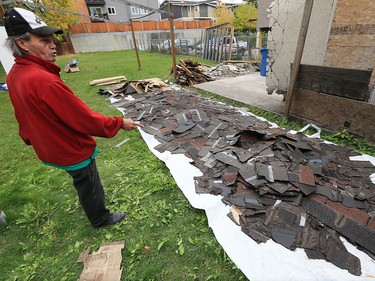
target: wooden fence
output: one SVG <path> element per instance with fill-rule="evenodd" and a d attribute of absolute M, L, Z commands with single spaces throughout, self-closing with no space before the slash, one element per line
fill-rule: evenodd
<path fill-rule="evenodd" d="M 131 30 L 130 22 L 119 23 L 105 22 L 95 22 L 91 23 L 81 23 L 75 25 L 69 29 L 70 34 L 95 33 L 122 32 L 130 32 Z M 170 21 L 133 21 L 133 25 L 134 31 L 164 30 L 170 30 Z M 197 20 L 185 21 L 175 20 L 174 25 L 176 29 L 201 29 L 210 27 L 214 24 L 211 20 Z"/>

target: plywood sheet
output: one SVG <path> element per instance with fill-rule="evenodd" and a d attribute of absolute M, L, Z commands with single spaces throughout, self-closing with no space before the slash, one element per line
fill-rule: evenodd
<path fill-rule="evenodd" d="M 364 137 L 367 141 L 375 142 L 375 105 L 367 103 L 321 93 L 301 89 L 297 89 L 293 99 L 291 109 L 291 113 L 300 117 L 311 120 L 328 128 L 334 130 L 341 130 L 346 129 L 351 133 Z"/>
<path fill-rule="evenodd" d="M 372 70 L 365 70 L 342 68 L 301 64 L 297 81 L 297 87 L 304 89 L 333 95 L 363 101 L 367 101 L 368 98 L 369 86 Z"/>

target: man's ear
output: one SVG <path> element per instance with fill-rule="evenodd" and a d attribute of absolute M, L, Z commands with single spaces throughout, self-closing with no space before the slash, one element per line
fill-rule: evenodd
<path fill-rule="evenodd" d="M 26 52 L 28 52 L 27 44 L 25 40 L 21 39 L 17 39 L 16 42 L 16 43 L 20 48 Z"/>

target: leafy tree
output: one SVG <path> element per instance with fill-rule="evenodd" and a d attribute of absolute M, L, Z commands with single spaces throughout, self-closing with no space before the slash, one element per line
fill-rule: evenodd
<path fill-rule="evenodd" d="M 76 12 L 75 2 L 72 0 L 44 0 L 42 1 L 46 7 L 47 6 L 59 9 L 62 11 L 57 11 L 49 9 L 44 9 L 43 20 L 49 25 L 57 27 L 63 30 L 65 35 L 70 27 L 79 20 L 79 16 L 67 13 L 61 12 L 64 11 Z"/>
<path fill-rule="evenodd" d="M 235 19 L 235 16 L 233 12 L 229 7 L 224 4 L 223 5 L 215 9 L 213 14 L 215 19 L 216 19 L 216 24 L 230 23 L 228 24 L 232 26 Z"/>
<path fill-rule="evenodd" d="M 258 13 L 258 11 L 256 7 L 253 3 L 248 3 L 237 6 L 234 11 L 235 17 L 235 19 L 233 23 L 236 30 L 243 31 L 255 31 L 256 29 L 256 24 Z"/>

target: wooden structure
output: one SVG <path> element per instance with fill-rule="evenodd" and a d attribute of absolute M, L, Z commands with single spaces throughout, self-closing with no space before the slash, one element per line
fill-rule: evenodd
<path fill-rule="evenodd" d="M 369 92 L 368 86 L 372 75 L 372 70 L 361 70 L 337 68 L 318 66 L 301 65 L 296 84 L 295 93 L 292 98 L 290 111 L 292 115 L 311 121 L 317 125 L 337 131 L 346 130 L 352 134 L 362 137 L 371 142 L 375 142 L 375 105 L 367 103 Z"/>
<path fill-rule="evenodd" d="M 301 65 L 297 81 L 297 87 L 304 89 L 346 98 L 367 102 L 369 97 L 369 90 L 368 92 L 372 71 L 370 70 L 362 70 L 341 68 L 310 65 Z"/>
<path fill-rule="evenodd" d="M 295 86 L 299 71 L 301 61 L 305 44 L 307 31 L 309 26 L 314 0 L 306 0 L 302 19 L 300 31 L 297 43 L 297 46 L 295 54 L 293 66 L 291 70 L 291 75 L 290 80 L 288 86 L 287 95 L 285 99 L 286 101 L 284 111 L 284 115 L 287 116 L 289 115 L 291 104 L 295 90 Z"/>
<path fill-rule="evenodd" d="M 231 59 L 231 52 L 232 44 L 231 44 L 233 37 L 234 32 L 233 27 L 229 27 L 228 23 L 224 23 L 222 24 L 213 26 L 206 29 L 204 37 L 202 41 L 202 56 L 204 59 L 211 60 L 219 62 L 225 60 Z M 223 38 L 227 38 L 230 37 L 230 43 L 228 47 L 227 44 L 222 44 L 221 42 Z"/>

